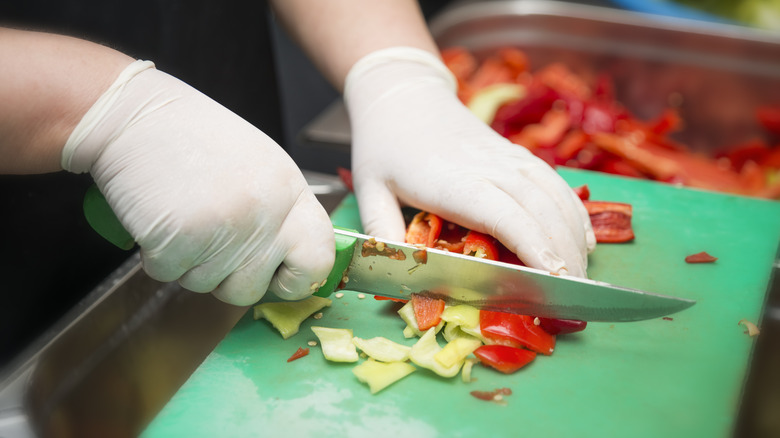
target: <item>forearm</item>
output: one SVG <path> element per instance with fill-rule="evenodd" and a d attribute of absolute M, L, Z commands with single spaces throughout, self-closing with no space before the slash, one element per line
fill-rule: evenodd
<path fill-rule="evenodd" d="M 418 48 L 434 53 L 439 53 L 415 0 L 331 0 L 314 2 L 307 0 L 272 0 L 273 8 L 287 30 L 303 48 L 329 81 L 339 90 L 343 90 L 345 77 L 354 63 L 364 56 L 376 50 L 396 46 L 405 46 Z"/>
<path fill-rule="evenodd" d="M 133 59 L 108 47 L 74 38 L 51 34 L 0 28 L 0 158 L 0 173 L 41 173 L 61 170 L 60 158 L 62 148 L 70 134 L 86 112 L 118 75 Z"/>

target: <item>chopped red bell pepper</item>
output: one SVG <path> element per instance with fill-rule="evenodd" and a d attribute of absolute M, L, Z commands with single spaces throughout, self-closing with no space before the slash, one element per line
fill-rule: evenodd
<path fill-rule="evenodd" d="M 583 321 L 567 319 L 562 319 L 538 317 L 540 327 L 546 332 L 552 335 L 568 334 L 581 331 L 585 329 L 587 325 L 587 322 Z"/>
<path fill-rule="evenodd" d="M 299 347 L 297 351 L 289 358 L 287 360 L 288 363 L 298 359 L 305 356 L 309 354 L 310 349 L 308 348 Z"/>
<path fill-rule="evenodd" d="M 758 108 L 757 107 L 756 114 L 757 119 L 766 130 L 776 135 L 780 135 L 780 106 L 773 106 L 765 105 Z"/>
<path fill-rule="evenodd" d="M 346 187 L 350 192 L 354 192 L 353 179 L 351 170 L 342 167 L 338 167 L 337 170 L 338 175 L 343 183 L 344 183 Z"/>
<path fill-rule="evenodd" d="M 621 243 L 630 241 L 634 239 L 634 235 L 631 223 L 632 215 L 632 205 L 623 203 L 600 201 L 582 201 L 588 211 L 593 229 L 597 242 L 602 243 Z"/>
<path fill-rule="evenodd" d="M 590 194 L 589 187 L 586 185 L 582 185 L 584 186 L 577 187 L 573 189 L 579 198 L 584 201 L 589 200 L 590 196 Z"/>
<path fill-rule="evenodd" d="M 693 254 L 686 257 L 685 260 L 688 263 L 711 263 L 716 262 L 717 258 L 712 256 L 706 252 L 698 252 L 700 253 Z"/>
<path fill-rule="evenodd" d="M 482 364 L 489 366 L 505 374 L 510 374 L 515 372 L 535 359 L 537 353 L 533 351 L 525 349 L 502 345 L 482 345 L 474 351 L 474 355 L 479 359 Z"/>
<path fill-rule="evenodd" d="M 443 300 L 429 297 L 422 296 L 417 294 L 411 294 L 412 305 L 419 330 L 424 331 L 437 326 L 441 321 L 441 316 L 445 308 L 445 303 Z"/>
<path fill-rule="evenodd" d="M 443 223 L 442 219 L 433 214 L 422 211 L 415 215 L 407 229 L 405 241 L 411 244 L 421 244 L 430 247 L 435 247 L 436 242 L 441 232 Z"/>
<path fill-rule="evenodd" d="M 499 252 L 496 239 L 486 234 L 471 230 L 465 237 L 463 254 L 470 255 L 491 260 L 499 260 Z"/>
<path fill-rule="evenodd" d="M 483 336 L 491 343 L 518 347 L 524 347 L 542 354 L 548 355 L 552 354 L 555 344 L 555 337 L 534 324 L 534 317 L 526 315 L 480 310 L 480 330 Z"/>
<path fill-rule="evenodd" d="M 398 298 L 381 296 L 379 295 L 374 295 L 374 299 L 378 301 L 392 301 L 401 303 L 405 303 L 409 301 L 407 300 Z"/>

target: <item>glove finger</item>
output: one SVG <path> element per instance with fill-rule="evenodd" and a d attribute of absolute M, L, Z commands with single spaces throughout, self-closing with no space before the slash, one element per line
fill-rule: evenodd
<path fill-rule="evenodd" d="M 196 262 L 194 254 L 201 254 L 200 248 L 196 248 L 192 240 L 180 237 L 175 237 L 164 241 L 161 245 L 151 248 L 144 247 L 144 242 L 139 242 L 141 249 L 140 253 L 143 267 L 146 273 L 153 279 L 163 282 L 168 282 L 177 280 L 189 270 Z"/>
<path fill-rule="evenodd" d="M 272 277 L 273 273 L 278 265 L 279 254 L 268 254 L 267 257 L 258 257 L 253 260 L 247 265 L 235 271 L 226 277 L 218 287 L 212 291 L 213 295 L 220 300 L 227 303 L 242 306 L 252 305 L 261 299 L 267 290 Z"/>
<path fill-rule="evenodd" d="M 307 297 L 317 290 L 324 282 L 332 269 L 335 257 L 335 241 L 332 224 L 327 214 L 320 204 L 312 197 L 305 208 L 296 209 L 294 213 L 288 216 L 283 225 L 279 239 L 288 242 L 282 244 L 289 248 L 284 259 L 272 279 L 269 288 L 276 296 L 286 300 L 299 300 Z"/>
<path fill-rule="evenodd" d="M 405 224 L 398 199 L 386 186 L 381 183 L 372 181 L 356 186 L 356 194 L 363 226 L 367 234 L 399 242 L 403 242 L 405 238 Z"/>
<path fill-rule="evenodd" d="M 587 250 L 588 253 L 592 253 L 596 247 L 596 240 L 589 214 L 582 201 L 577 194 L 572 191 L 572 196 L 579 212 L 581 217 L 583 218 L 584 227 L 586 240 Z"/>
<path fill-rule="evenodd" d="M 582 273 L 581 261 L 577 258 L 573 260 L 566 260 L 557 253 L 553 245 L 552 238 L 535 217 L 519 204 L 507 193 L 491 185 L 474 190 L 482 195 L 468 201 L 468 208 L 455 213 L 454 222 L 459 223 L 468 228 L 489 234 L 495 237 L 527 264 L 532 267 L 556 273 L 567 273 L 573 275 Z"/>

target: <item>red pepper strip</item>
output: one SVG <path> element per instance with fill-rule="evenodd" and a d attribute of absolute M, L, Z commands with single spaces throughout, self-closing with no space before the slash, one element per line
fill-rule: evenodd
<path fill-rule="evenodd" d="M 337 170 L 338 175 L 347 188 L 350 192 L 354 192 L 353 181 L 351 170 L 342 167 L 338 167 Z"/>
<path fill-rule="evenodd" d="M 588 185 L 584 185 L 579 187 L 573 188 L 573 189 L 579 198 L 584 201 L 589 200 L 590 196 L 590 193 Z"/>
<path fill-rule="evenodd" d="M 568 130 L 571 122 L 568 111 L 564 110 L 551 109 L 543 116 L 542 120 L 538 123 L 526 125 L 520 132 L 509 137 L 510 142 L 524 146 L 529 149 L 553 147 L 561 141 Z"/>
<path fill-rule="evenodd" d="M 515 372 L 535 359 L 536 353 L 530 350 L 502 345 L 482 345 L 474 351 L 475 356 L 479 359 L 482 364 L 489 366 L 505 374 L 510 374 Z"/>
<path fill-rule="evenodd" d="M 699 253 L 690 255 L 685 258 L 686 263 L 710 263 L 714 262 L 718 259 L 712 256 L 705 252 L 701 252 Z"/>
<path fill-rule="evenodd" d="M 524 347 L 542 354 L 548 355 L 552 354 L 555 344 L 555 337 L 533 323 L 535 317 L 508 313 L 480 310 L 480 331 L 487 340 L 494 344 L 506 345 L 519 348 Z"/>
<path fill-rule="evenodd" d="M 470 255 L 491 260 L 499 260 L 499 252 L 496 239 L 486 234 L 470 230 L 466 236 L 464 244 L 463 254 Z"/>
<path fill-rule="evenodd" d="M 309 348 L 305 348 L 299 347 L 297 351 L 288 359 L 287 360 L 288 363 L 298 359 L 305 356 L 309 354 Z"/>
<path fill-rule="evenodd" d="M 634 235 L 631 224 L 632 212 L 632 205 L 623 203 L 600 201 L 583 201 L 590 217 L 596 239 L 598 243 L 620 243 L 630 241 L 634 239 Z"/>
<path fill-rule="evenodd" d="M 583 321 L 567 319 L 560 319 L 539 317 L 539 325 L 543 330 L 552 335 L 568 334 L 581 331 L 585 329 L 587 325 L 587 322 Z"/>
<path fill-rule="evenodd" d="M 581 78 L 570 70 L 567 66 L 562 63 L 552 63 L 538 71 L 534 76 L 539 81 L 557 92 L 566 98 L 583 101 L 590 99 L 591 95 L 591 90 L 587 83 Z"/>
<path fill-rule="evenodd" d="M 416 294 L 411 294 L 412 304 L 419 330 L 424 331 L 436 326 L 441 322 L 441 315 L 445 308 L 445 302 L 442 300 L 423 296 Z"/>
<path fill-rule="evenodd" d="M 435 215 L 421 211 L 415 215 L 407 229 L 405 239 L 406 243 L 415 244 L 421 244 L 430 247 L 434 247 L 437 240 L 441 232 L 443 223 L 442 219 Z"/>
<path fill-rule="evenodd" d="M 649 123 L 648 130 L 653 133 L 659 135 L 664 135 L 679 130 L 682 125 L 682 119 L 677 109 L 673 108 L 666 108 L 657 119 Z"/>
<path fill-rule="evenodd" d="M 510 136 L 518 132 L 528 124 L 537 123 L 542 120 L 543 116 L 552 108 L 554 103 L 561 98 L 559 94 L 550 88 L 538 83 L 532 83 L 527 89 L 527 95 L 522 99 L 505 104 L 498 109 L 490 126 L 501 135 L 508 138 Z"/>
<path fill-rule="evenodd" d="M 408 302 L 408 300 L 397 298 L 380 296 L 378 295 L 374 295 L 374 299 L 379 301 L 388 300 L 397 302 L 404 303 Z"/>

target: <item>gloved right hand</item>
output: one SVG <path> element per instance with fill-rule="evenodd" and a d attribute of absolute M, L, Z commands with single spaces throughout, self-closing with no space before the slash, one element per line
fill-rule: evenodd
<path fill-rule="evenodd" d="M 326 278 L 333 264 L 335 243 L 331 222 L 293 161 L 273 140 L 244 120 L 183 82 L 155 69 L 151 62 L 136 61 L 127 67 L 80 121 L 63 149 L 62 167 L 71 172 L 89 172 L 121 222 L 140 246 L 143 267 L 150 276 L 161 281 L 177 280 L 184 288 L 197 292 L 211 292 L 219 299 L 236 305 L 250 305 L 260 299 L 268 288 L 283 299 L 301 299 L 312 293 Z"/>

